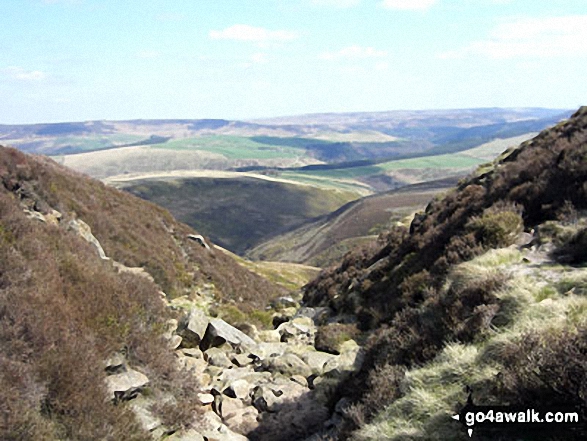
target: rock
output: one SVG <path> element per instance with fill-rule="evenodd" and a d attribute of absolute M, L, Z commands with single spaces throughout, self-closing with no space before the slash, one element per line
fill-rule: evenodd
<path fill-rule="evenodd" d="M 129 273 L 138 276 L 142 277 L 154 283 L 154 279 L 144 268 L 140 267 L 129 267 L 115 261 L 112 262 L 114 268 L 120 273 Z"/>
<path fill-rule="evenodd" d="M 213 403 L 214 401 L 214 397 L 212 394 L 208 393 L 199 393 L 198 396 L 198 398 L 203 405 L 207 405 Z"/>
<path fill-rule="evenodd" d="M 277 309 L 282 308 L 296 308 L 300 305 L 290 296 L 283 296 L 277 298 L 271 302 L 272 306 Z"/>
<path fill-rule="evenodd" d="M 311 368 L 313 373 L 318 375 L 322 375 L 324 373 L 326 365 L 333 360 L 336 359 L 336 356 L 328 353 L 317 351 L 306 352 L 302 357 L 302 360 Z"/>
<path fill-rule="evenodd" d="M 232 430 L 242 434 L 246 434 L 256 429 L 259 425 L 258 421 L 257 421 L 259 413 L 257 409 L 253 406 L 247 406 L 245 407 L 232 409 L 229 411 L 223 411 L 224 416 L 223 419 L 224 423 Z"/>
<path fill-rule="evenodd" d="M 202 247 L 209 251 L 211 251 L 211 250 L 209 246 L 206 242 L 203 236 L 199 235 L 190 234 L 186 237 L 189 239 L 194 241 L 201 245 Z"/>
<path fill-rule="evenodd" d="M 310 376 L 312 373 L 312 369 L 297 356 L 295 354 L 288 353 L 277 357 L 271 357 L 263 361 L 263 367 L 270 372 L 277 373 L 288 376 L 292 376 L 297 374 L 306 377 Z"/>
<path fill-rule="evenodd" d="M 254 387 L 251 383 L 244 379 L 239 379 L 231 383 L 223 392 L 223 394 L 229 397 L 238 399 L 244 402 L 249 401 L 250 393 Z"/>
<path fill-rule="evenodd" d="M 165 441 L 205 441 L 204 437 L 194 429 L 188 429 L 190 430 L 180 431 L 175 433 L 165 438 Z"/>
<path fill-rule="evenodd" d="M 161 420 L 153 415 L 149 408 L 154 404 L 154 402 L 143 397 L 138 397 L 130 402 L 130 407 L 134 413 L 136 417 L 143 429 L 149 432 L 153 431 L 162 425 Z"/>
<path fill-rule="evenodd" d="M 309 345 L 313 345 L 314 341 L 316 328 L 311 319 L 304 317 L 299 317 L 299 318 L 283 323 L 278 326 L 277 330 L 281 336 L 280 341 L 283 342 L 288 342 L 293 341 Z"/>
<path fill-rule="evenodd" d="M 106 377 L 106 381 L 107 389 L 112 399 L 119 400 L 129 400 L 136 397 L 140 392 L 149 382 L 148 377 L 141 373 L 135 370 L 127 369 L 127 371 L 122 373 L 111 375 Z"/>
<path fill-rule="evenodd" d="M 183 348 L 179 350 L 184 356 L 189 357 L 200 359 L 203 359 L 203 352 L 198 348 Z"/>
<path fill-rule="evenodd" d="M 231 357 L 231 361 L 238 367 L 244 367 L 252 364 L 253 362 L 253 358 L 248 355 L 244 354 L 236 354 Z"/>
<path fill-rule="evenodd" d="M 210 441 L 249 441 L 245 436 L 236 433 L 231 430 L 225 425 L 223 424 L 221 419 L 217 414 L 212 411 L 208 411 L 202 416 L 200 425 L 199 433 L 206 439 Z"/>
<path fill-rule="evenodd" d="M 281 337 L 280 333 L 276 330 L 263 330 L 258 332 L 258 339 L 262 342 L 268 342 L 277 343 L 281 341 Z"/>
<path fill-rule="evenodd" d="M 105 260 L 109 260 L 104 251 L 100 243 L 93 235 L 89 226 L 85 222 L 80 219 L 72 219 L 68 224 L 68 229 L 74 232 L 91 244 L 95 247 L 101 259 Z"/>
<path fill-rule="evenodd" d="M 109 358 L 105 361 L 105 369 L 108 374 L 120 374 L 126 372 L 126 358 L 122 353 L 118 352 L 115 353 Z"/>
<path fill-rule="evenodd" d="M 291 376 L 290 380 L 306 388 L 308 388 L 308 382 L 306 378 L 300 375 L 295 375 Z"/>
<path fill-rule="evenodd" d="M 168 341 L 168 345 L 170 349 L 176 349 L 181 345 L 182 341 L 183 340 L 181 336 L 177 335 L 173 335 Z"/>
<path fill-rule="evenodd" d="M 182 347 L 189 348 L 196 348 L 201 342 L 205 334 L 210 320 L 208 316 L 199 308 L 193 307 L 186 318 L 184 324 L 183 322 L 179 333 L 183 338 Z"/>
<path fill-rule="evenodd" d="M 354 340 L 348 340 L 342 344 L 340 348 L 341 354 L 335 357 L 324 365 L 324 373 L 328 376 L 337 378 L 341 380 L 346 376 L 353 372 L 360 370 L 364 360 L 364 352 Z"/>
<path fill-rule="evenodd" d="M 210 320 L 204 336 L 200 345 L 200 348 L 205 351 L 207 348 L 220 346 L 225 343 L 229 343 L 234 349 L 243 350 L 249 348 L 253 348 L 257 345 L 255 341 L 241 331 L 230 325 L 221 319 L 216 318 L 211 320 Z"/>
<path fill-rule="evenodd" d="M 311 319 L 315 325 L 321 325 L 325 324 L 330 317 L 334 315 L 334 313 L 332 309 L 328 307 L 301 307 L 294 316 L 294 320 L 296 318 L 305 317 Z"/>

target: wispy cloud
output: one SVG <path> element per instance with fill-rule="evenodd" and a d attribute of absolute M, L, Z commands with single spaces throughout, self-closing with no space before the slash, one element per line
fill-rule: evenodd
<path fill-rule="evenodd" d="M 433 6 L 438 0 L 383 0 L 380 4 L 380 6 L 386 9 L 407 10 L 426 10 Z"/>
<path fill-rule="evenodd" d="M 362 0 L 311 0 L 312 5 L 332 7 L 343 9 L 353 7 L 359 4 Z"/>
<path fill-rule="evenodd" d="M 352 45 L 335 52 L 325 52 L 320 54 L 319 58 L 326 60 L 345 59 L 355 59 L 378 58 L 385 57 L 388 55 L 387 51 L 382 50 L 378 50 L 372 47 L 364 47 L 356 45 Z"/>
<path fill-rule="evenodd" d="M 502 23 L 495 28 L 486 39 L 473 42 L 463 48 L 438 54 L 440 58 L 461 58 L 471 56 L 481 56 L 499 59 L 522 57 L 548 58 L 571 55 L 576 56 L 587 56 L 587 15 L 574 15 L 570 16 L 539 18 L 525 18 L 512 20 Z"/>
<path fill-rule="evenodd" d="M 8 78 L 13 80 L 24 81 L 40 81 L 45 79 L 47 75 L 43 71 L 35 70 L 27 70 L 21 67 L 15 66 L 11 66 L 4 68 L 0 69 L 0 74 Z"/>
<path fill-rule="evenodd" d="M 217 40 L 230 40 L 250 42 L 261 44 L 265 44 L 295 40 L 299 37 L 298 33 L 296 32 L 285 30 L 269 30 L 269 29 L 242 24 L 237 24 L 221 30 L 211 30 L 209 34 L 210 38 Z"/>

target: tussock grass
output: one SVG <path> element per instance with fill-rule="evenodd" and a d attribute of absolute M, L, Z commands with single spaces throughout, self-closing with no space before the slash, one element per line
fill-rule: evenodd
<path fill-rule="evenodd" d="M 505 248 L 488 252 L 470 261 L 458 265 L 450 272 L 444 289 L 457 286 L 464 286 L 474 280 L 489 279 L 512 264 L 511 274 L 506 283 L 495 292 L 500 308 L 494 319 L 491 331 L 484 339 L 468 344 L 456 342 L 446 342 L 443 348 L 433 360 L 421 366 L 408 370 L 399 386 L 401 396 L 379 412 L 373 420 L 354 434 L 354 440 L 449 440 L 467 439 L 461 425 L 451 420 L 450 416 L 464 405 L 467 399 L 466 386 L 472 387 L 475 404 L 508 404 L 507 398 L 496 391 L 500 383 L 498 379 L 501 372 L 507 371 L 510 357 L 525 357 L 524 353 L 516 353 L 515 348 L 524 343 L 530 335 L 543 341 L 555 340 L 568 333 L 572 335 L 587 325 L 587 298 L 581 289 L 568 289 L 574 286 L 582 287 L 587 279 L 587 270 L 579 269 L 565 272 L 564 278 L 558 280 L 545 277 L 541 265 L 527 270 L 521 276 L 515 270 L 523 267 L 520 263 L 523 255 L 515 249 Z M 540 363 L 539 359 L 531 358 L 527 363 Z M 523 376 L 514 381 L 524 381 Z"/>

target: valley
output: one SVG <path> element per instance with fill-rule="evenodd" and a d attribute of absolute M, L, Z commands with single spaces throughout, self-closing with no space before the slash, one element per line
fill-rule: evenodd
<path fill-rule="evenodd" d="M 414 184 L 460 178 L 568 114 L 562 109 L 467 109 L 309 115 L 253 121 L 203 120 L 159 120 L 103 121 L 22 126 L 0 126 L 0 142 L 7 142 L 27 152 L 48 154 L 59 163 L 124 189 L 169 209 L 173 215 L 210 237 L 213 241 L 238 254 L 256 258 L 263 256 L 282 261 L 309 262 L 310 255 L 276 253 L 280 237 L 295 237 L 299 228 L 301 242 L 305 242 L 319 218 L 337 210 L 347 203 L 370 195 L 383 193 Z M 388 210 L 398 210 L 406 215 L 426 205 L 426 196 L 415 193 L 416 205 L 411 202 L 402 209 L 396 202 L 387 205 L 382 197 L 377 223 L 369 222 L 362 235 L 344 233 L 345 228 L 331 237 L 336 243 L 331 244 L 331 257 L 314 261 L 324 264 L 342 256 L 357 241 L 362 242 L 389 221 L 385 219 Z M 323 250 L 320 245 L 309 243 L 303 246 Z"/>
<path fill-rule="evenodd" d="M 0 257 L 0 338 L 0 403 L 7 409 L 0 438 L 15 439 L 13 426 L 28 439 L 109 439 L 184 441 L 217 441 L 468 439 L 466 431 L 450 417 L 471 399 L 477 404 L 558 405 L 583 400 L 585 328 L 585 268 L 587 107 L 544 130 L 516 133 L 517 128 L 536 128 L 537 120 L 513 121 L 515 131 L 490 119 L 487 123 L 512 136 L 501 138 L 486 127 L 460 129 L 482 135 L 432 147 L 424 134 L 412 150 L 390 160 L 391 143 L 408 142 L 399 133 L 376 131 L 382 121 L 364 114 L 340 115 L 335 125 L 332 115 L 311 116 L 321 129 L 295 127 L 304 137 L 275 139 L 306 117 L 258 122 L 253 128 L 229 122 L 156 121 L 119 125 L 152 144 L 104 147 L 80 143 L 79 152 L 46 156 L 0 146 Z M 100 123 L 36 128 L 45 140 L 34 148 L 52 150 L 49 139 L 55 130 L 84 131 Z M 196 139 L 172 140 L 179 129 L 228 132 Z M 361 156 L 357 142 L 383 143 L 384 157 Z M 520 111 L 484 111 L 486 118 L 520 115 Z M 471 112 L 450 113 L 452 120 L 471 124 Z M 587 431 L 579 427 L 564 439 L 583 439 Z M 363 124 L 346 133 L 341 121 Z M 476 429 L 476 437 L 492 441 L 493 435 Z M 250 130 L 248 141 L 229 131 Z M 10 130 L 36 140 L 24 127 Z M 525 435 L 518 426 L 510 432 L 515 438 Z M 83 174 L 91 169 L 101 181 Z M 328 154 L 325 145 L 343 152 Z M 74 169 L 63 166 L 78 160 Z"/>

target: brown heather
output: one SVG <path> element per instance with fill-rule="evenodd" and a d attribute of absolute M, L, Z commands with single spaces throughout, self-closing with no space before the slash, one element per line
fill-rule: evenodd
<path fill-rule="evenodd" d="M 167 211 L 59 166 L 47 158 L 27 156 L 13 149 L 0 148 L 0 343 L 0 440 L 135 440 L 148 439 L 124 403 L 115 406 L 106 399 L 103 361 L 115 351 L 125 350 L 130 364 L 148 376 L 153 393 L 174 395 L 176 406 L 161 406 L 156 410 L 170 428 L 191 423 L 195 415 L 197 384 L 176 369 L 173 355 L 161 336 L 165 321 L 171 316 L 159 296 L 162 288 L 170 297 L 187 293 L 204 283 L 214 283 L 219 301 L 233 302 L 240 298 L 251 308 L 262 308 L 280 290 L 270 283 L 242 268 L 221 252 L 210 253 L 186 237 L 192 230 L 174 220 Z M 88 223 L 109 257 L 130 267 L 141 266 L 154 276 L 156 284 L 138 275 L 116 272 L 111 262 L 101 260 L 92 246 L 62 226 L 74 216 Z M 45 213 L 52 207 L 65 217 L 59 226 L 26 218 L 21 203 Z"/>

